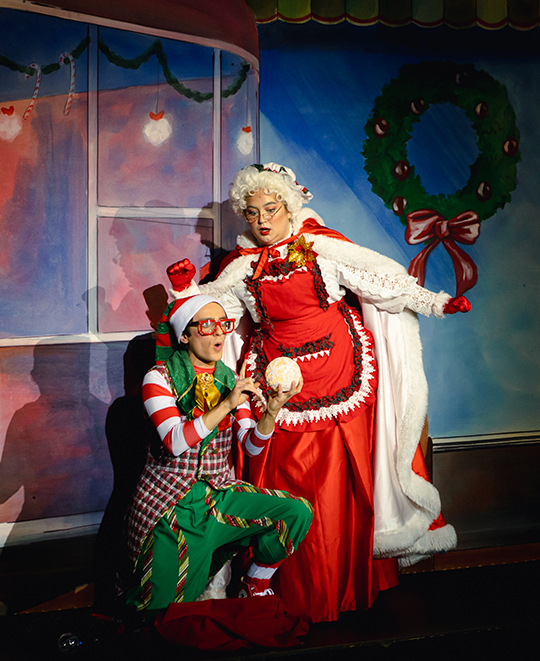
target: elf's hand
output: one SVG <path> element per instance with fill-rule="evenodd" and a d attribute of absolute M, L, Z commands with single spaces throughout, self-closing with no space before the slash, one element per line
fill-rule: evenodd
<path fill-rule="evenodd" d="M 180 292 L 188 288 L 196 272 L 194 265 L 190 263 L 189 259 L 185 259 L 170 265 L 167 269 L 167 274 L 174 290 Z"/>
<path fill-rule="evenodd" d="M 453 314 L 459 312 L 465 313 L 470 311 L 472 307 L 471 303 L 469 302 L 467 298 L 463 296 L 458 296 L 460 297 L 455 297 L 448 300 L 443 309 L 444 314 Z"/>

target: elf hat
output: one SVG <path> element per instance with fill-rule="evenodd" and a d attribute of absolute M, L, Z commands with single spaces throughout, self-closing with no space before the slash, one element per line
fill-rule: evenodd
<path fill-rule="evenodd" d="M 178 340 L 193 317 L 200 309 L 210 303 L 217 303 L 224 309 L 226 316 L 227 314 L 222 304 L 216 299 L 206 295 L 195 295 L 184 298 L 181 298 L 174 301 L 167 306 L 157 327 L 156 344 L 156 361 L 158 364 L 163 363 L 172 356 L 173 352 L 170 334 L 172 330 Z"/>

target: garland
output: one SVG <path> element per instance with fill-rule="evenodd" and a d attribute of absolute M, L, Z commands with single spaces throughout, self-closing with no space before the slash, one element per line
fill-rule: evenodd
<path fill-rule="evenodd" d="M 0 65 L 4 66 L 14 71 L 18 71 L 25 74 L 27 77 L 34 75 L 35 70 L 29 66 L 19 64 L 0 54 Z M 91 41 L 90 37 L 83 38 L 78 46 L 70 53 L 74 59 L 78 59 L 88 47 Z M 59 70 L 61 67 L 61 62 L 56 62 L 40 68 L 43 75 L 47 75 Z M 69 64 L 69 61 L 64 63 Z"/>
<path fill-rule="evenodd" d="M 478 238 L 482 221 L 490 217 L 511 200 L 511 193 L 516 187 L 517 165 L 520 159 L 519 138 L 515 115 L 504 86 L 483 70 L 477 71 L 472 64 L 459 64 L 452 62 L 425 62 L 403 65 L 398 77 L 383 87 L 381 96 L 376 99 L 372 113 L 365 127 L 367 137 L 363 145 L 364 166 L 373 190 L 394 213 L 407 228 L 406 239 L 410 244 L 426 243 L 426 247 L 411 263 L 409 270 L 423 284 L 428 254 L 441 242 L 452 257 L 457 281 L 456 295 L 460 295 L 476 283 L 476 267 L 468 255 L 456 245 L 456 241 L 471 245 Z M 406 146 L 412 135 L 413 126 L 430 106 L 440 103 L 450 103 L 463 109 L 476 132 L 479 156 L 470 167 L 470 176 L 465 186 L 452 195 L 428 195 L 408 158 Z"/>
<path fill-rule="evenodd" d="M 98 44 L 99 49 L 107 58 L 110 63 L 123 68 L 136 70 L 155 55 L 162 68 L 165 81 L 180 94 L 199 103 L 213 99 L 213 92 L 204 93 L 185 87 L 171 72 L 163 46 L 160 40 L 156 39 L 150 47 L 140 55 L 130 59 L 126 59 L 114 53 L 100 37 Z M 57 62 L 41 67 L 41 74 L 46 75 L 59 70 L 63 64 L 71 64 L 68 58 L 69 54 L 76 60 L 86 51 L 90 43 L 90 37 L 85 37 L 71 53 L 66 53 L 61 62 Z M 229 87 L 221 92 L 221 97 L 226 98 L 235 94 L 239 91 L 246 79 L 251 66 L 246 62 L 242 62 L 240 70 L 236 78 Z M 22 73 L 29 77 L 37 73 L 35 68 L 18 63 L 0 54 L 0 65 Z"/>
<path fill-rule="evenodd" d="M 331 333 L 315 341 L 309 341 L 298 347 L 288 347 L 280 343 L 278 344 L 277 349 L 280 355 L 286 357 L 293 359 L 296 359 L 302 356 L 311 354 L 311 355 L 323 352 L 328 351 L 334 347 L 334 343 L 331 339 Z"/>

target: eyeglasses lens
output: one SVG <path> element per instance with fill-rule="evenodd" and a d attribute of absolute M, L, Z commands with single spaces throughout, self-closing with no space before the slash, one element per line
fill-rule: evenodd
<path fill-rule="evenodd" d="M 283 205 L 282 205 L 277 208 L 273 208 L 270 210 L 263 211 L 247 210 L 244 213 L 246 219 L 248 223 L 253 223 L 257 221 L 261 217 L 265 220 L 270 221 L 281 209 Z"/>
<path fill-rule="evenodd" d="M 230 319 L 216 320 L 208 319 L 199 321 L 199 329 L 202 335 L 211 335 L 215 332 L 218 324 L 224 334 L 231 333 L 234 329 L 235 321 L 234 319 Z"/>

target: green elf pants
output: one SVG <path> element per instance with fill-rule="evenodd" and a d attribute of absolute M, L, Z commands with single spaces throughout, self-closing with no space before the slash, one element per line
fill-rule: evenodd
<path fill-rule="evenodd" d="M 145 539 L 135 570 L 138 585 L 128 593 L 127 603 L 136 606 L 138 610 L 156 610 L 166 608 L 170 603 L 195 600 L 204 591 L 209 577 L 215 574 L 237 549 L 252 547 L 254 561 L 269 565 L 276 563 L 291 555 L 308 532 L 312 517 L 312 508 L 306 500 L 292 496 L 286 492 L 257 488 L 247 484 L 234 486 L 218 491 L 203 482 L 197 482 L 182 499 L 165 513 Z"/>

